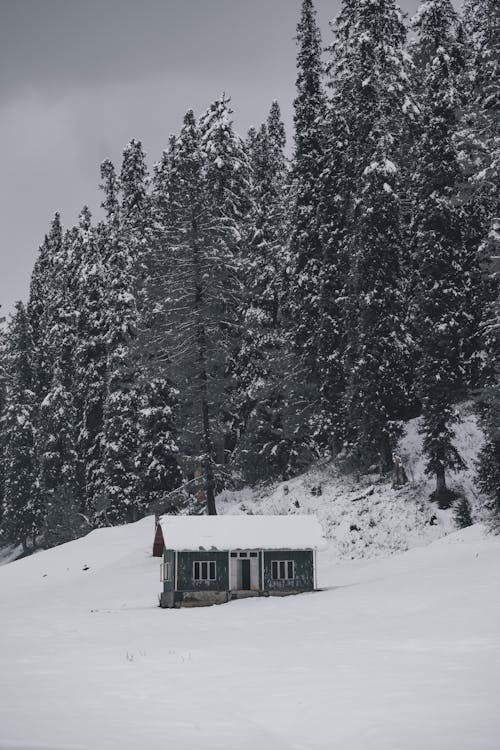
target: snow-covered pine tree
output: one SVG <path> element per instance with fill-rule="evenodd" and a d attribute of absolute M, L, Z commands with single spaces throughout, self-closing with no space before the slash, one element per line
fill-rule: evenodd
<path fill-rule="evenodd" d="M 494 305 L 490 306 L 491 316 L 486 323 L 486 338 L 489 344 L 490 357 L 493 364 L 491 376 L 481 395 L 481 422 L 485 437 L 485 443 L 479 457 L 478 470 L 478 476 L 480 487 L 490 500 L 490 506 L 494 516 L 494 524 L 495 530 L 500 532 L 500 295 Z M 496 246 L 500 239 L 500 225 L 496 228 L 495 235 L 492 239 Z"/>
<path fill-rule="evenodd" d="M 291 175 L 292 183 L 291 193 L 290 275 L 287 285 L 287 314 L 290 320 L 291 337 L 295 349 L 300 355 L 300 374 L 299 378 L 309 390 L 307 397 L 312 406 L 317 401 L 319 385 L 318 361 L 321 344 L 317 339 L 321 329 L 321 290 L 323 251 L 319 207 L 320 199 L 319 189 L 324 157 L 324 123 L 326 111 L 326 95 L 324 90 L 321 36 L 312 0 L 303 0 L 297 32 L 298 56 L 297 95 L 294 102 L 294 136 L 295 144 Z"/>
<path fill-rule="evenodd" d="M 168 495 L 181 484 L 182 479 L 177 460 L 178 450 L 175 419 L 178 393 L 167 379 L 157 376 L 146 381 L 142 386 L 139 407 L 139 472 L 141 483 L 141 493 L 147 506 L 154 504 L 166 503 Z M 170 512 L 178 510 L 174 502 L 167 505 Z"/>
<path fill-rule="evenodd" d="M 223 329 L 228 348 L 228 355 L 224 379 L 225 397 L 221 404 L 222 412 L 219 416 L 219 425 L 224 425 L 222 434 L 217 435 L 215 446 L 218 464 L 223 465 L 229 462 L 237 444 L 239 436 L 245 428 L 245 415 L 239 409 L 237 378 L 241 348 L 241 326 L 243 314 L 241 307 L 242 264 L 248 253 L 251 229 L 251 217 L 253 213 L 251 168 L 243 141 L 235 131 L 231 116 L 230 99 L 223 94 L 220 99 L 213 102 L 200 120 L 201 147 L 204 158 L 204 174 L 212 218 L 212 239 L 220 257 L 229 260 L 226 270 L 233 278 L 221 279 L 226 291 L 231 291 L 225 303 L 228 307 Z"/>
<path fill-rule="evenodd" d="M 466 365 L 470 386 L 474 388 L 488 380 L 490 374 L 488 364 L 491 360 L 491 353 L 484 357 L 484 340 L 481 335 L 480 326 L 483 310 L 489 311 L 498 293 L 498 279 L 500 247 L 500 130 L 500 5 L 493 0 L 465 0 L 464 7 L 465 38 L 468 45 L 467 66 L 463 89 L 468 94 L 462 125 L 458 135 L 462 161 L 468 180 L 462 191 L 465 209 L 467 210 L 469 231 L 467 247 L 466 269 L 468 286 L 468 311 L 470 322 L 465 334 Z"/>
<path fill-rule="evenodd" d="M 44 542 L 46 547 L 51 547 L 71 540 L 79 536 L 82 528 L 82 519 L 79 513 L 80 507 L 77 474 L 78 455 L 75 448 L 76 436 L 76 413 L 71 392 L 73 383 L 68 377 L 66 365 L 58 362 L 55 367 L 51 386 L 39 408 L 39 425 L 37 437 L 39 467 L 39 490 L 43 498 L 44 512 Z"/>
<path fill-rule="evenodd" d="M 104 411 L 104 423 L 102 447 L 103 455 L 102 472 L 94 477 L 101 485 L 96 487 L 95 504 L 99 523 L 119 523 L 135 521 L 144 514 L 144 505 L 138 493 L 137 480 L 138 436 L 138 396 L 136 385 L 135 359 L 131 356 L 131 344 L 137 333 L 138 314 L 135 294 L 135 246 L 123 239 L 118 194 L 118 183 L 113 165 L 109 160 L 101 165 L 102 188 L 104 192 L 103 206 L 106 212 L 106 252 L 105 265 L 107 294 L 105 302 L 106 311 L 107 379 L 107 390 Z M 124 162 L 128 153 L 126 149 Z"/>
<path fill-rule="evenodd" d="M 405 118 L 413 115 L 414 107 L 410 98 L 405 47 L 406 31 L 401 13 L 394 0 L 345 0 L 335 26 L 335 40 L 332 46 L 331 79 L 334 103 L 348 138 L 344 148 L 346 184 L 350 189 L 343 256 L 349 261 L 345 300 L 346 347 L 344 357 L 346 386 L 345 409 L 347 451 L 362 468 L 376 463 L 384 473 L 391 467 L 393 450 L 401 433 L 400 420 L 406 401 L 405 363 L 408 357 L 407 334 L 404 327 L 400 269 L 402 237 L 400 199 L 401 175 L 398 163 L 400 137 L 405 127 Z"/>
<path fill-rule="evenodd" d="M 231 114 L 230 99 L 223 94 L 220 99 L 213 102 L 200 120 L 201 147 L 204 157 L 204 173 L 213 210 L 216 231 L 220 234 L 219 242 L 223 242 L 235 256 L 241 252 L 247 239 L 248 216 L 252 208 L 250 166 L 243 141 L 234 130 Z"/>
<path fill-rule="evenodd" d="M 239 410 L 246 422 L 237 451 L 238 463 L 245 477 L 251 481 L 275 476 L 288 477 L 290 470 L 290 461 L 294 443 L 294 422 L 289 419 L 290 407 L 287 402 L 290 386 L 288 374 L 291 370 L 290 354 L 287 349 L 282 318 L 282 312 L 287 255 L 287 218 L 288 174 L 284 152 L 286 137 L 278 103 L 274 101 L 267 122 L 251 135 L 248 140 L 252 171 L 254 211 L 252 219 L 253 231 L 247 256 L 243 259 L 244 299 L 244 331 L 238 364 Z"/>
<path fill-rule="evenodd" d="M 456 525 L 460 528 L 466 528 L 472 526 L 474 522 L 472 517 L 471 506 L 466 496 L 462 496 L 459 500 L 455 509 L 454 516 L 454 520 Z"/>
<path fill-rule="evenodd" d="M 14 543 L 22 545 L 25 551 L 38 545 L 38 537 L 44 523 L 44 511 L 37 485 L 37 463 L 35 447 L 36 425 L 36 399 L 34 390 L 35 370 L 32 359 L 33 349 L 29 320 L 23 303 L 18 302 L 8 328 L 7 336 L 6 363 L 8 382 L 7 402 L 4 419 L 4 479 L 5 483 L 2 531 L 6 539 Z"/>
<path fill-rule="evenodd" d="M 484 237 L 489 233 L 493 219 L 498 220 L 500 199 L 498 189 L 500 166 L 500 5 L 494 0 L 464 0 L 464 19 L 467 41 L 470 47 L 468 59 L 468 77 L 470 82 L 469 101 L 466 111 L 466 133 L 468 140 L 464 145 L 467 150 L 471 180 L 476 192 L 480 194 L 484 206 L 483 219 L 485 227 Z"/>
<path fill-rule="evenodd" d="M 237 254 L 239 238 L 234 229 L 237 217 L 238 199 L 230 180 L 227 188 L 218 184 L 214 170 L 218 169 L 216 161 L 207 164 L 207 153 L 213 159 L 222 158 L 207 131 L 202 145 L 200 130 L 191 111 L 184 117 L 184 124 L 171 155 L 169 183 L 170 223 L 166 238 L 170 249 L 169 273 L 165 275 L 166 293 L 169 299 L 168 315 L 163 332 L 164 348 L 169 357 L 174 381 L 181 392 L 180 421 L 184 427 L 181 437 L 183 454 L 190 456 L 192 472 L 202 469 L 207 513 L 216 514 L 215 499 L 217 452 L 227 427 L 221 423 L 222 406 L 226 398 L 230 370 L 228 364 L 234 351 L 239 292 L 239 261 Z M 235 212 L 222 213 L 221 192 Z M 229 159 L 219 167 L 225 171 L 232 167 Z"/>
<path fill-rule="evenodd" d="M 67 302 L 70 320 L 73 311 L 74 331 L 74 341 L 72 351 L 73 384 L 68 390 L 71 395 L 75 421 L 75 446 L 78 456 L 76 476 L 78 484 L 79 509 L 82 514 L 92 515 L 94 488 L 94 472 L 99 473 L 102 467 L 101 445 L 103 424 L 103 405 L 106 389 L 106 303 L 105 276 L 103 260 L 105 232 L 102 225 L 96 230 L 91 225 L 91 215 L 88 208 L 84 207 L 79 217 L 78 227 L 72 230 L 67 263 Z"/>
<path fill-rule="evenodd" d="M 426 472 L 436 478 L 436 489 L 433 495 L 441 507 L 449 507 L 454 495 L 446 486 L 446 473 L 463 468 L 464 463 L 453 443 L 454 427 L 458 419 L 453 403 L 463 391 L 466 380 L 463 339 L 467 326 L 465 256 L 466 215 L 457 197 L 461 173 L 454 137 L 457 131 L 460 102 L 459 84 L 463 65 L 463 48 L 457 35 L 458 17 L 450 0 L 426 0 L 420 7 L 414 20 L 417 37 L 417 50 L 424 69 L 419 104 L 422 119 L 421 136 L 415 147 L 417 169 L 413 179 L 414 204 L 412 226 L 413 295 L 412 312 L 414 334 L 418 342 L 420 355 L 417 371 L 417 392 L 422 404 L 423 447 L 427 459 Z"/>
<path fill-rule="evenodd" d="M 164 335 L 170 325 L 168 292 L 172 270 L 172 253 L 169 243 L 169 231 L 174 219 L 170 200 L 171 188 L 171 167 L 176 147 L 176 140 L 172 135 L 168 150 L 164 151 L 161 161 L 155 165 L 149 206 L 150 218 L 148 230 L 147 271 L 142 290 L 139 343 L 138 349 L 140 357 L 139 400 L 139 447 L 138 470 L 141 492 L 148 507 L 158 508 L 162 506 L 174 512 L 179 510 L 179 496 L 172 493 L 182 482 L 182 475 L 178 461 L 179 451 L 177 436 L 178 393 L 172 384 L 170 354 Z"/>
<path fill-rule="evenodd" d="M 127 247 L 133 266 L 133 273 L 135 280 L 135 295 L 139 316 L 142 309 L 142 298 L 147 277 L 150 271 L 149 267 L 151 247 L 150 212 L 150 203 L 148 193 L 149 178 L 146 163 L 146 157 L 140 141 L 133 139 L 126 147 L 124 151 L 119 183 L 121 196 L 120 209 L 120 232 L 122 241 Z"/>
<path fill-rule="evenodd" d="M 27 308 L 33 348 L 32 356 L 34 371 L 34 380 L 32 385 L 39 404 L 48 392 L 51 382 L 53 362 L 48 340 L 52 326 L 52 313 L 57 306 L 54 305 L 54 292 L 58 293 L 61 281 L 60 274 L 64 267 L 64 259 L 63 232 L 59 215 L 57 212 L 51 224 L 50 230 L 39 250 L 39 254 L 35 263 L 31 277 L 29 298 Z"/>
<path fill-rule="evenodd" d="M 319 387 L 319 406 L 316 410 L 316 430 L 318 442 L 334 456 L 342 448 L 345 437 L 344 411 L 345 381 L 343 359 L 346 346 L 345 319 L 346 281 L 349 269 L 349 257 L 345 251 L 353 185 L 346 154 L 348 142 L 348 134 L 343 114 L 341 94 L 334 86 L 335 75 L 330 82 L 332 96 L 326 111 L 324 133 L 324 151 L 323 168 L 318 185 L 322 252 L 319 307 L 320 311 L 320 323 L 317 333 L 317 360 Z M 335 64 L 328 66 L 329 73 L 335 72 Z"/>

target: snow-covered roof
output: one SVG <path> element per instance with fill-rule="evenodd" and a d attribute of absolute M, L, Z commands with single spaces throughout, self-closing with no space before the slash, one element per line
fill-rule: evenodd
<path fill-rule="evenodd" d="M 178 516 L 164 515 L 160 519 L 164 542 L 167 549 L 180 551 L 215 550 L 219 551 L 261 549 L 286 550 L 319 549 L 325 546 L 322 529 L 316 517 L 311 515 L 272 516 L 246 515 L 194 516 Z"/>

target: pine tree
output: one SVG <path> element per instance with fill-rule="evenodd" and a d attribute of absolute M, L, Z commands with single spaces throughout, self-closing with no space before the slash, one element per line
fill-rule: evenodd
<path fill-rule="evenodd" d="M 319 444 L 329 448 L 332 455 L 337 454 L 342 448 L 345 438 L 344 402 L 346 383 L 343 364 L 346 342 L 344 307 L 347 293 L 346 284 L 349 268 L 349 258 L 346 252 L 350 197 L 354 187 L 349 180 L 349 167 L 345 154 L 348 141 L 345 121 L 342 115 L 342 105 L 332 79 L 332 98 L 326 111 L 324 143 L 324 167 L 318 184 L 319 194 L 319 214 L 321 226 L 322 257 L 319 291 L 320 323 L 316 333 L 317 339 L 317 359 L 319 390 L 319 404 L 316 410 L 316 433 Z"/>
<path fill-rule="evenodd" d="M 492 315 L 487 324 L 487 333 L 490 343 L 490 349 L 494 365 L 492 378 L 482 393 L 481 423 L 485 436 L 485 443 L 479 457 L 478 468 L 478 479 L 480 488 L 489 499 L 490 508 L 494 516 L 494 525 L 496 530 L 500 530 L 500 297 L 492 311 Z"/>
<path fill-rule="evenodd" d="M 244 288 L 244 334 L 239 359 L 239 413 L 244 415 L 245 425 L 238 448 L 238 463 L 245 477 L 251 481 L 277 476 L 287 478 L 291 471 L 291 457 L 295 442 L 295 423 L 291 416 L 290 397 L 292 359 L 288 350 L 283 322 L 283 311 L 287 257 L 287 221 L 288 173 L 284 151 L 286 138 L 278 103 L 273 101 L 267 122 L 251 135 L 248 146 L 252 168 L 254 212 L 252 218 L 253 232 L 243 267 Z"/>
<path fill-rule="evenodd" d="M 468 374 L 472 389 L 482 384 L 491 376 L 488 364 L 491 360 L 491 352 L 484 356 L 484 347 L 489 345 L 482 339 L 481 324 L 485 322 L 482 313 L 486 310 L 486 320 L 498 294 L 498 257 L 500 250 L 500 194 L 498 188 L 500 176 L 500 9 L 497 3 L 490 0 L 466 0 L 464 4 L 465 34 L 469 52 L 463 88 L 467 95 L 462 126 L 459 132 L 460 155 L 467 179 L 462 191 L 464 204 L 467 211 L 469 229 L 466 270 L 468 278 L 468 312 L 471 322 L 465 332 Z"/>
<path fill-rule="evenodd" d="M 64 273 L 64 259 L 65 253 L 63 233 L 59 214 L 56 213 L 51 225 L 50 230 L 41 247 L 32 273 L 29 298 L 27 308 L 33 348 L 34 381 L 33 386 L 39 403 L 43 400 L 49 389 L 51 381 L 54 355 L 49 340 L 53 324 L 53 313 L 58 310 L 56 300 L 60 294 L 61 282 L 61 273 Z"/>
<path fill-rule="evenodd" d="M 226 400 L 231 376 L 230 358 L 234 354 L 238 331 L 239 262 L 238 249 L 240 238 L 235 230 L 238 225 L 239 181 L 230 171 L 240 163 L 231 158 L 234 137 L 225 130 L 224 119 L 209 117 L 212 126 L 208 127 L 206 117 L 203 141 L 193 113 L 188 112 L 180 135 L 171 154 L 169 193 L 171 220 L 167 238 L 170 251 L 170 272 L 165 276 L 166 294 L 169 299 L 168 321 L 163 332 L 164 345 L 171 364 L 172 378 L 181 392 L 180 421 L 184 426 L 182 436 L 182 451 L 192 457 L 192 472 L 202 468 L 207 512 L 215 515 L 216 465 L 222 462 L 220 451 L 226 426 L 222 422 L 223 405 Z M 223 135 L 228 148 L 227 159 L 221 163 L 220 139 Z M 220 184 L 215 170 L 219 162 L 221 166 Z"/>
<path fill-rule="evenodd" d="M 323 168 L 324 150 L 324 123 L 326 111 L 326 96 L 323 86 L 323 65 L 321 55 L 321 37 L 312 0 L 303 0 L 300 19 L 297 29 L 298 58 L 297 94 L 294 104 L 295 145 L 292 172 L 290 257 L 291 271 L 288 293 L 288 312 L 294 347 L 300 354 L 301 379 L 310 385 L 311 391 L 309 398 L 312 402 L 317 399 L 318 387 L 319 332 L 321 313 L 321 285 L 323 252 L 319 211 L 320 196 L 318 189 Z"/>
<path fill-rule="evenodd" d="M 422 403 L 422 426 L 427 473 L 436 477 L 436 490 L 433 496 L 441 507 L 448 507 L 454 497 L 446 485 L 446 472 L 463 469 L 464 463 L 453 443 L 454 427 L 458 419 L 453 404 L 462 392 L 466 381 L 463 334 L 467 327 L 466 284 L 464 271 L 466 222 L 463 209 L 456 197 L 461 174 L 454 138 L 456 132 L 460 98 L 458 88 L 463 62 L 462 50 L 457 34 L 458 18 L 450 0 L 432 0 L 422 4 L 414 22 L 424 71 L 420 106 L 422 114 L 422 136 L 416 146 L 418 167 L 414 179 L 413 247 L 414 329 L 419 343 L 420 357 L 417 372 L 417 391 Z"/>
<path fill-rule="evenodd" d="M 139 473 L 141 480 L 141 493 L 147 506 L 164 502 L 169 494 L 181 484 L 181 473 L 177 461 L 178 449 L 175 419 L 178 393 L 165 378 L 156 377 L 143 384 L 141 391 L 141 400 L 139 406 Z M 176 506 L 171 506 L 169 510 L 174 510 Z"/>
<path fill-rule="evenodd" d="M 392 453 L 401 432 L 400 418 L 404 411 L 406 399 L 405 364 L 408 358 L 408 337 L 403 325 L 404 302 L 401 287 L 402 216 L 399 195 L 401 191 L 401 170 L 398 163 L 400 138 L 405 129 L 405 118 L 413 115 L 414 109 L 409 93 L 407 62 L 405 48 L 406 32 L 401 14 L 394 0 L 349 2 L 345 0 L 336 24 L 330 69 L 334 104 L 341 122 L 341 131 L 349 135 L 344 150 L 343 193 L 348 195 L 346 230 L 340 257 L 349 262 L 344 301 L 346 340 L 343 360 L 346 384 L 344 404 L 347 449 L 359 465 L 365 468 L 376 462 L 384 473 L 392 464 Z"/>
<path fill-rule="evenodd" d="M 465 528 L 469 527 L 473 525 L 473 521 L 472 517 L 470 504 L 466 497 L 464 496 L 460 498 L 460 499 L 455 509 L 454 516 L 454 520 L 456 525 L 460 528 Z"/>
<path fill-rule="evenodd" d="M 106 255 L 107 299 L 106 342 L 108 354 L 107 365 L 107 391 L 104 409 L 104 424 L 102 448 L 103 454 L 102 473 L 95 478 L 102 481 L 96 489 L 96 506 L 99 510 L 99 517 L 106 523 L 134 522 L 144 514 L 144 503 L 138 494 L 137 477 L 138 437 L 138 395 L 136 387 L 135 359 L 132 355 L 131 345 L 137 334 L 138 316 L 135 292 L 135 246 L 123 230 L 118 199 L 118 184 L 112 162 L 106 161 L 101 167 L 104 195 L 103 206 L 107 212 L 106 235 Z"/>
<path fill-rule="evenodd" d="M 75 238 L 74 252 L 79 258 L 78 267 L 74 269 L 74 302 L 77 312 L 77 339 L 74 356 L 75 383 L 74 388 L 74 403 L 77 429 L 76 446 L 78 457 L 78 480 L 80 487 L 81 512 L 92 517 L 94 499 L 102 482 L 102 456 L 104 409 L 107 379 L 107 284 L 105 264 L 107 236 L 105 225 L 101 223 L 96 229 L 91 227 L 90 211 L 84 209 L 81 214 L 78 231 Z"/>
<path fill-rule="evenodd" d="M 40 406 L 39 430 L 37 435 L 39 464 L 40 462 L 39 489 L 44 501 L 45 522 L 44 537 L 45 545 L 49 547 L 69 541 L 79 536 L 82 523 L 78 514 L 79 506 L 77 475 L 77 453 L 75 449 L 76 433 L 76 417 L 71 390 L 72 383 L 68 382 L 63 368 L 57 363 L 54 373 L 51 388 Z"/>
<path fill-rule="evenodd" d="M 33 388 L 35 380 L 35 370 L 32 359 L 33 347 L 29 322 L 24 305 L 18 301 L 9 326 L 7 337 L 7 358 L 8 388 L 7 403 L 4 420 L 4 473 L 5 489 L 2 528 L 6 538 L 12 542 L 22 544 L 24 550 L 37 547 L 38 536 L 43 526 L 44 511 L 37 485 L 37 460 L 35 448 L 36 422 L 36 402 Z"/>
<path fill-rule="evenodd" d="M 212 240 L 220 258 L 225 258 L 226 268 L 232 278 L 226 280 L 221 278 L 228 312 L 224 326 L 227 349 L 226 370 L 224 374 L 225 397 L 221 402 L 222 412 L 219 416 L 219 423 L 224 426 L 222 434 L 217 435 L 215 447 L 218 465 L 223 465 L 229 462 L 238 442 L 239 436 L 245 428 L 245 414 L 239 408 L 237 377 L 241 352 L 241 327 L 242 319 L 241 306 L 242 266 L 247 255 L 251 232 L 250 221 L 253 211 L 251 183 L 252 179 L 250 163 L 242 140 L 234 130 L 231 116 L 230 99 L 223 95 L 220 99 L 213 102 L 200 120 L 201 147 L 204 160 L 204 175 L 212 221 Z"/>
<path fill-rule="evenodd" d="M 231 116 L 230 99 L 224 95 L 213 103 L 200 120 L 201 149 L 204 156 L 204 173 L 216 223 L 216 228 L 220 235 L 219 240 L 227 245 L 227 250 L 236 255 L 242 251 L 246 238 L 246 224 L 252 207 L 251 196 L 251 180 L 250 167 L 243 140 L 235 133 Z"/>

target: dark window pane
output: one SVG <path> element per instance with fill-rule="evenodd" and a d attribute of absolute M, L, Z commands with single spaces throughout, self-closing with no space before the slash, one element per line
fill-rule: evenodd
<path fill-rule="evenodd" d="M 288 573 L 287 577 L 290 579 L 293 579 L 294 577 L 294 565 L 293 561 L 288 561 Z"/>
<path fill-rule="evenodd" d="M 232 558 L 236 558 L 237 557 L 237 553 L 236 552 L 232 552 L 231 555 Z"/>
<path fill-rule="evenodd" d="M 252 558 L 256 558 L 258 555 L 258 553 L 256 552 L 250 552 L 250 557 Z"/>
<path fill-rule="evenodd" d="M 199 568 L 200 566 L 199 562 L 195 562 L 194 565 L 194 578 L 195 580 L 199 580 L 200 578 L 200 572 Z"/>
<path fill-rule="evenodd" d="M 240 554 L 240 558 L 245 558 L 247 557 L 247 553 L 245 552 L 241 552 Z"/>
<path fill-rule="evenodd" d="M 284 561 L 280 561 L 279 566 L 279 577 L 280 579 L 284 579 L 286 577 L 285 568 L 285 563 Z"/>
<path fill-rule="evenodd" d="M 215 562 L 210 562 L 210 574 L 209 576 L 210 580 L 215 580 L 216 576 L 216 567 Z"/>
<path fill-rule="evenodd" d="M 278 578 L 278 562 L 276 561 L 272 561 L 272 578 L 273 580 L 277 580 Z"/>
<path fill-rule="evenodd" d="M 202 574 L 201 576 L 202 580 L 207 580 L 208 576 L 208 563 L 206 562 L 202 562 L 201 565 Z"/>

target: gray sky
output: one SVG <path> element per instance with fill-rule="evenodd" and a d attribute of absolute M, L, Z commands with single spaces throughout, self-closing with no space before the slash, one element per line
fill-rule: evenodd
<path fill-rule="evenodd" d="M 61 211 L 64 226 L 72 226 L 85 202 L 96 212 L 99 202 L 99 163 L 108 156 L 119 166 L 122 148 L 133 137 L 142 140 L 150 165 L 159 159 L 171 133 L 178 131 L 183 115 L 191 107 L 199 115 L 223 90 L 231 96 L 236 127 L 242 134 L 265 119 L 272 100 L 278 98 L 290 133 L 295 75 L 295 32 L 301 1 L 293 0 L 0 0 L 0 303 L 6 313 L 16 299 L 27 297 L 30 272 L 39 247 L 55 211 Z M 339 0 L 315 0 L 325 44 L 332 38 L 327 22 L 337 14 Z M 419 0 L 402 0 L 404 10 L 414 12 Z"/>

